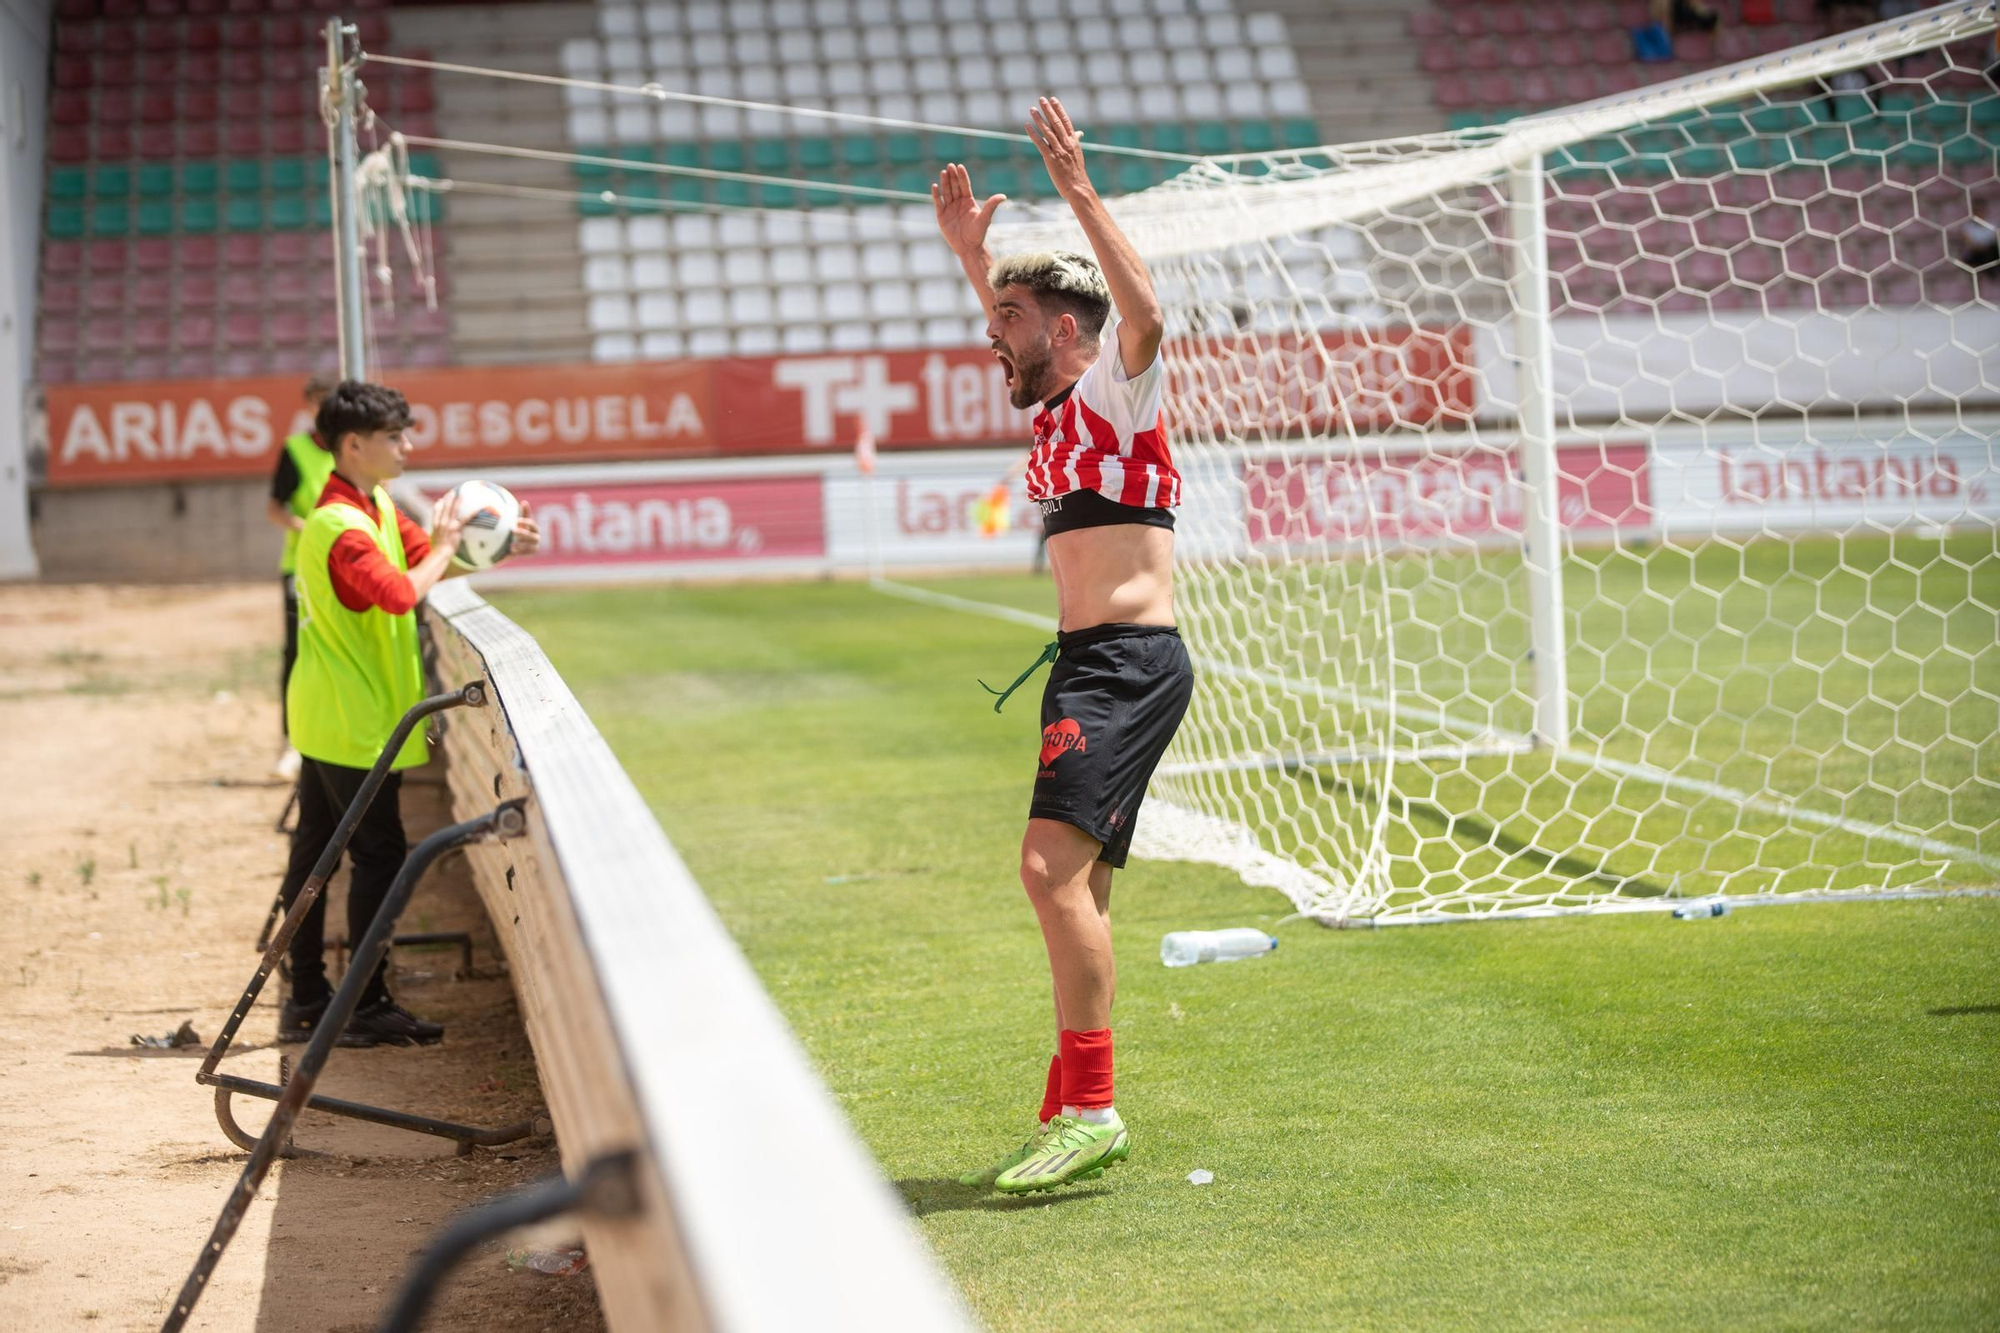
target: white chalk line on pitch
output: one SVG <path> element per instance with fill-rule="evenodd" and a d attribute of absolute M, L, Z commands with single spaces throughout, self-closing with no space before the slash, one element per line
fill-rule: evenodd
<path fill-rule="evenodd" d="M 1783 820 L 1819 826 L 1896 844 L 1921 853 L 1975 865 L 2000 875 L 2000 859 L 1940 840 L 1867 821 L 1761 797 L 1713 781 L 1681 775 L 1643 763 L 1622 760 L 1565 745 L 1554 751 L 1557 761 L 1595 769 L 1677 790 L 1726 801 Z M 1296 693 L 1305 693 L 1428 722 L 1455 733 L 1529 746 L 1535 742 L 1531 735 L 1497 730 L 1488 724 L 1455 716 L 1438 709 L 1344 690 L 1330 690 L 1321 682 L 1264 672 L 1200 656 L 1195 659 L 1204 669 Z M 955 596 L 878 578 L 869 583 L 876 591 L 911 601 L 1007 621 L 1052 634 L 1058 628 L 1055 619 L 1014 607 Z"/>

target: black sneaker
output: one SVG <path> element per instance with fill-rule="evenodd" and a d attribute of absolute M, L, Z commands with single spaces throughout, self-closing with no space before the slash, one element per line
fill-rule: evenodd
<path fill-rule="evenodd" d="M 304 1043 L 310 1041 L 331 997 L 325 996 L 315 1002 L 299 1003 L 289 998 L 282 1002 L 278 1030 L 278 1042 L 288 1044 Z"/>
<path fill-rule="evenodd" d="M 344 1047 L 371 1047 L 384 1044 L 403 1046 L 438 1044 L 446 1033 L 443 1026 L 416 1018 L 392 1001 L 386 999 L 356 1010 L 337 1043 Z"/>

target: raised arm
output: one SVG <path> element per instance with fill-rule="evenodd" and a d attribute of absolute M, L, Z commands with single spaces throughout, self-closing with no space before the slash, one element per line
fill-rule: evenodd
<path fill-rule="evenodd" d="M 1121 364 L 1128 379 L 1151 366 L 1163 336 L 1163 317 L 1148 271 L 1135 249 L 1117 226 L 1090 181 L 1083 160 L 1080 136 L 1058 99 L 1040 98 L 1025 128 L 1041 153 L 1054 187 L 1071 208 L 1088 239 L 1120 317 L 1119 334 Z"/>
<path fill-rule="evenodd" d="M 966 167 L 960 164 L 949 164 L 931 190 L 941 234 L 957 257 L 989 320 L 995 318 L 994 297 L 988 278 L 994 258 L 985 242 L 994 212 L 1005 199 L 1004 195 L 992 195 L 982 204 L 973 196 Z"/>

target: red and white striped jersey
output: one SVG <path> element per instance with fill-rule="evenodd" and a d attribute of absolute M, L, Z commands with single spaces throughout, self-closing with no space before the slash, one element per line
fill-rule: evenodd
<path fill-rule="evenodd" d="M 1036 502 L 1079 490 L 1091 490 L 1123 505 L 1170 509 L 1181 502 L 1181 479 L 1172 464 L 1162 422 L 1163 372 L 1159 354 L 1143 372 L 1128 379 L 1123 374 L 1115 319 L 1108 321 L 1100 340 L 1101 354 L 1070 389 L 1045 406 L 1033 417 L 1034 441 L 1026 473 L 1027 496 Z"/>

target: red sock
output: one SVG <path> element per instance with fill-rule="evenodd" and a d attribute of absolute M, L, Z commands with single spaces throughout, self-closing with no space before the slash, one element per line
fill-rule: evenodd
<path fill-rule="evenodd" d="M 1061 1069 L 1062 1104 L 1083 1109 L 1099 1109 L 1113 1105 L 1113 1043 L 1111 1030 L 1106 1028 L 1082 1032 L 1063 1030 L 1059 1038 L 1059 1057 Z"/>
<path fill-rule="evenodd" d="M 1060 1113 L 1062 1103 L 1062 1062 L 1060 1054 L 1051 1058 L 1039 1119 L 1043 1123 L 1048 1122 Z"/>

